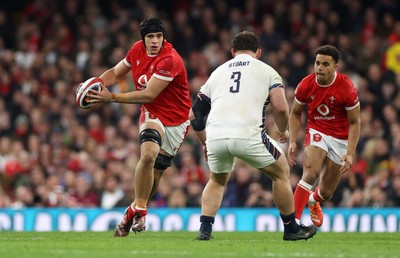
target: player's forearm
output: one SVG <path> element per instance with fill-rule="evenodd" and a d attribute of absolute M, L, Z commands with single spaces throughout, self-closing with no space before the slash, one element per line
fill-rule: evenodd
<path fill-rule="evenodd" d="M 289 114 L 287 110 L 282 110 L 284 111 L 274 111 L 273 113 L 275 122 L 277 127 L 280 133 L 281 132 L 285 132 L 288 128 L 289 118 Z"/>
<path fill-rule="evenodd" d="M 113 68 L 111 68 L 104 72 L 99 78 L 103 80 L 103 83 L 105 87 L 110 86 L 116 84 L 118 81 L 118 79 L 116 75 L 113 70 Z"/>
<path fill-rule="evenodd" d="M 300 116 L 293 114 L 292 113 L 289 117 L 289 141 L 292 143 L 296 143 L 297 136 L 300 128 Z"/>
<path fill-rule="evenodd" d="M 138 104 L 142 104 L 151 103 L 154 99 L 155 98 L 148 94 L 146 94 L 146 91 L 131 91 L 133 92 L 121 93 L 113 93 L 112 92 L 110 101 L 112 102 L 125 103 Z"/>
<path fill-rule="evenodd" d="M 360 123 L 352 123 L 354 124 L 350 124 L 349 128 L 348 141 L 348 147 L 347 154 L 354 155 L 355 155 L 356 151 L 356 149 L 360 136 Z"/>
<path fill-rule="evenodd" d="M 202 130 L 200 131 L 195 131 L 196 134 L 199 140 L 203 146 L 206 146 L 206 130 Z"/>
<path fill-rule="evenodd" d="M 125 65 L 124 60 L 121 60 L 120 62 L 113 67 L 107 70 L 102 74 L 100 76 L 104 83 L 104 86 L 109 86 L 113 85 L 117 83 L 124 78 L 127 73 L 131 70 L 131 68 Z"/>

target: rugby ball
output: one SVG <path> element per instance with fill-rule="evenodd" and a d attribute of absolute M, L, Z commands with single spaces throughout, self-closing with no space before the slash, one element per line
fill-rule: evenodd
<path fill-rule="evenodd" d="M 78 87 L 76 91 L 76 102 L 81 108 L 85 109 L 89 108 L 95 104 L 89 103 L 88 104 L 89 97 L 86 96 L 90 90 L 95 90 L 99 92 L 101 91 L 101 85 L 103 82 L 100 78 L 96 77 L 93 77 L 87 80 Z"/>

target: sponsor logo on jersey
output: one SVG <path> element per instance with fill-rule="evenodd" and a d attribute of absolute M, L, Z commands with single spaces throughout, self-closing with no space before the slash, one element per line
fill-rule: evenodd
<path fill-rule="evenodd" d="M 138 84 L 141 86 L 138 86 L 138 90 L 144 90 L 147 86 L 148 80 L 146 74 L 144 74 L 140 76 L 138 80 Z"/>
<path fill-rule="evenodd" d="M 325 104 L 322 104 L 317 107 L 318 114 L 319 113 L 323 116 L 314 116 L 314 120 L 332 120 L 336 118 L 335 116 L 327 116 L 330 112 L 330 111 L 329 107 Z"/>
<path fill-rule="evenodd" d="M 324 116 L 328 115 L 330 111 L 328 106 L 324 104 L 322 104 L 318 106 L 317 110 L 320 114 Z"/>

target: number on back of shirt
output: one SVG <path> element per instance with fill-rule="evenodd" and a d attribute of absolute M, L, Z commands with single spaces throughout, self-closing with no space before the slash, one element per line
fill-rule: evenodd
<path fill-rule="evenodd" d="M 230 91 L 231 93 L 235 93 L 239 92 L 240 86 L 241 72 L 233 72 L 231 76 L 232 81 L 233 79 L 234 85 L 230 87 Z"/>

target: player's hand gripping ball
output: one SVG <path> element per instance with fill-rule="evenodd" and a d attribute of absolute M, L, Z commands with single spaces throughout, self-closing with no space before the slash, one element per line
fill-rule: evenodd
<path fill-rule="evenodd" d="M 76 102 L 81 108 L 85 109 L 89 108 L 95 104 L 91 103 L 86 102 L 90 100 L 90 99 L 87 95 L 90 90 L 95 90 L 99 92 L 101 92 L 101 84 L 103 83 L 101 79 L 97 77 L 93 77 L 87 80 L 78 87 L 76 93 Z"/>

